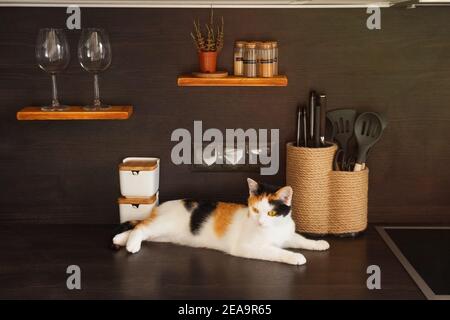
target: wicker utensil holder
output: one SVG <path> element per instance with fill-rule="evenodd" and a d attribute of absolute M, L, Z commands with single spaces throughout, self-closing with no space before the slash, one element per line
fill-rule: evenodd
<path fill-rule="evenodd" d="M 351 234 L 358 233 L 365 230 L 367 226 L 368 202 L 368 182 L 369 170 L 367 168 L 359 172 L 337 171 L 331 171 L 329 175 L 330 182 L 329 212 L 330 216 L 329 233 L 339 235 Z"/>
<path fill-rule="evenodd" d="M 292 213 L 296 226 L 297 231 L 314 235 L 323 235 L 328 234 L 343 235 L 359 233 L 367 228 L 368 178 L 368 169 L 359 172 L 333 171 L 333 161 L 337 148 L 335 144 L 324 148 L 314 148 L 296 147 L 291 143 L 287 144 L 287 157 L 286 176 L 287 184 L 293 188 Z"/>

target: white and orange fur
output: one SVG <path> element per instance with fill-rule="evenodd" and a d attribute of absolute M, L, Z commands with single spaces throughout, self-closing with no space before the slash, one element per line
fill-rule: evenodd
<path fill-rule="evenodd" d="M 248 182 L 250 194 L 247 206 L 231 203 L 219 202 L 212 206 L 209 214 L 205 208 L 194 211 L 201 206 L 199 202 L 191 202 L 192 208 L 187 207 L 186 200 L 175 200 L 166 202 L 155 208 L 148 218 L 136 224 L 133 229 L 117 234 L 113 239 L 113 244 L 117 246 L 125 246 L 128 252 L 135 253 L 140 250 L 142 241 L 168 242 L 195 247 L 201 247 L 219 250 L 234 256 L 286 263 L 293 265 L 302 265 L 306 263 L 305 257 L 300 253 L 287 250 L 285 248 L 316 250 L 327 250 L 329 246 L 328 242 L 321 240 L 316 241 L 307 239 L 295 232 L 295 225 L 291 215 L 292 188 L 288 186 L 278 189 L 274 192 L 264 192 L 261 185 L 249 178 Z M 274 203 L 284 208 L 284 216 L 274 211 Z M 194 219 L 194 212 L 198 216 Z"/>

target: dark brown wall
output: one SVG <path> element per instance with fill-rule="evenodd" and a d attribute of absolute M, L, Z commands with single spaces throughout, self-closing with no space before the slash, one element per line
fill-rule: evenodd
<path fill-rule="evenodd" d="M 447 142 L 450 137 L 450 8 L 437 8 L 409 10 L 391 9 L 382 11 L 382 31 L 368 31 L 365 26 L 366 15 L 363 9 L 295 10 L 217 10 L 216 14 L 225 17 L 226 46 L 220 58 L 220 65 L 231 71 L 232 42 L 237 39 L 277 39 L 280 44 L 280 69 L 290 77 L 288 88 L 180 88 L 176 86 L 176 75 L 196 68 L 196 58 L 189 35 L 192 17 L 207 17 L 209 10 L 170 9 L 82 9 L 83 26 L 102 26 L 109 31 L 113 49 L 113 65 L 101 77 L 101 92 L 105 101 L 116 104 L 129 103 L 135 105 L 135 113 L 129 121 L 91 122 L 20 122 L 15 120 L 15 112 L 24 105 L 48 103 L 50 92 L 50 78 L 36 66 L 34 54 L 35 38 L 38 28 L 49 26 L 64 27 L 66 15 L 64 9 L 0 8 L 0 222 L 110 223 L 119 221 L 115 201 L 119 194 L 117 165 L 125 156 L 158 156 L 162 159 L 160 189 L 162 200 L 189 196 L 243 201 L 246 197 L 246 173 L 193 173 L 188 166 L 174 166 L 170 160 L 170 134 L 176 128 L 192 128 L 194 120 L 204 120 L 204 127 L 231 128 L 281 128 L 281 143 L 293 139 L 296 104 L 306 100 L 309 89 L 313 88 L 328 93 L 330 108 L 344 107 L 385 112 L 391 121 L 385 135 L 370 155 L 370 221 L 383 222 L 450 222 L 450 149 Z M 58 78 L 62 100 L 68 104 L 88 103 L 92 98 L 92 78 L 79 67 L 75 54 L 79 31 L 69 31 L 73 57 L 69 70 Z M 278 176 L 263 178 L 268 182 L 282 184 L 284 180 L 284 147 Z"/>

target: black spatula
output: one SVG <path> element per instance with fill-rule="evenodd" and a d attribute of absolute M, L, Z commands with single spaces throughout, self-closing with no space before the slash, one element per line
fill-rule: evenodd
<path fill-rule="evenodd" d="M 339 146 L 343 151 L 343 159 L 346 159 L 347 149 L 348 142 L 352 136 L 354 131 L 354 124 L 356 115 L 356 111 L 352 109 L 340 109 L 327 112 L 327 117 L 333 126 L 333 130 L 334 140 L 338 142 Z"/>
<path fill-rule="evenodd" d="M 374 112 L 365 112 L 360 115 L 356 120 L 354 128 L 355 136 L 358 143 L 358 154 L 356 163 L 353 171 L 361 171 L 363 168 L 366 161 L 367 154 L 369 150 L 380 138 L 387 123 L 384 117 Z"/>

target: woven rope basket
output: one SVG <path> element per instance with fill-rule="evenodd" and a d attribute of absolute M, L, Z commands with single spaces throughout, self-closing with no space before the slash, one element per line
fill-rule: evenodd
<path fill-rule="evenodd" d="M 367 226 L 368 188 L 368 181 L 369 171 L 367 167 L 365 170 L 358 172 L 336 171 L 330 172 L 330 189 L 331 189 L 329 205 L 330 213 L 330 218 L 329 233 L 336 234 L 356 233 L 365 230 Z"/>
<path fill-rule="evenodd" d="M 334 156 L 337 149 L 336 144 L 325 148 L 313 148 L 295 147 L 292 143 L 287 144 L 286 184 L 293 188 L 292 213 L 296 226 L 297 231 L 316 235 L 356 233 L 365 230 L 367 226 L 368 173 L 368 169 L 358 172 L 341 172 L 332 170 Z"/>

